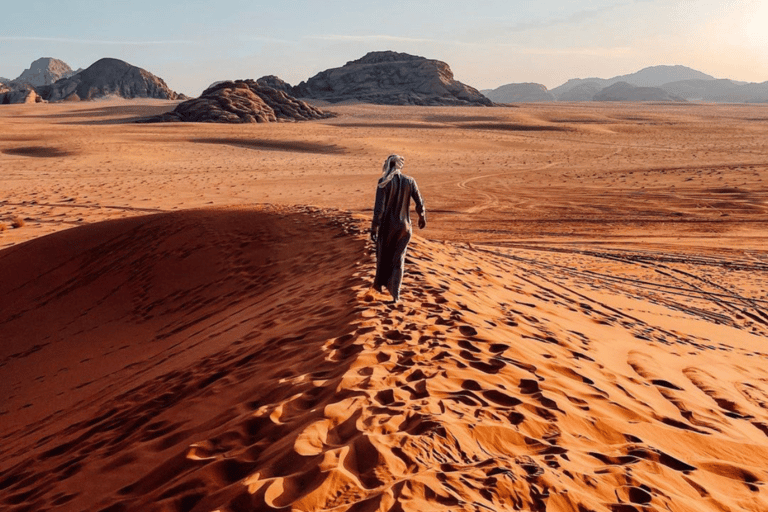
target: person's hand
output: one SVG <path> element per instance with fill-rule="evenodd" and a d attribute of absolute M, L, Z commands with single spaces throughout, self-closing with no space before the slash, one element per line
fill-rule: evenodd
<path fill-rule="evenodd" d="M 419 216 L 419 220 L 418 225 L 420 229 L 424 229 L 426 226 L 426 218 L 423 216 Z"/>
<path fill-rule="evenodd" d="M 371 229 L 370 234 L 370 238 L 372 242 L 376 243 L 377 241 L 378 236 L 377 234 L 377 230 L 373 229 Z"/>

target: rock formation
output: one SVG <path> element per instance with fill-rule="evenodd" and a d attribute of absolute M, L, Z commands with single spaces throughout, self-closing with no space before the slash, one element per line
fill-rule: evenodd
<path fill-rule="evenodd" d="M 260 85 L 270 87 L 274 89 L 282 91 L 290 95 L 292 92 L 292 86 L 283 80 L 278 77 L 274 75 L 270 75 L 259 78 L 255 81 Z"/>
<path fill-rule="evenodd" d="M 417 56 L 389 51 L 372 52 L 357 60 L 349 62 L 341 67 L 323 71 L 306 81 L 291 89 L 292 95 L 301 98 L 319 99 L 334 103 L 349 100 L 390 105 L 492 105 L 491 101 L 475 89 L 455 80 L 448 64 L 440 61 Z"/>
<path fill-rule="evenodd" d="M 547 90 L 544 85 L 536 83 L 514 83 L 501 86 L 492 90 L 481 91 L 484 95 L 492 101 L 498 103 L 542 102 L 546 102 L 555 101 L 555 96 Z"/>
<path fill-rule="evenodd" d="M 177 99 L 178 95 L 167 86 L 163 80 L 147 71 L 117 59 L 105 58 L 99 60 L 86 69 L 68 78 L 60 80 L 50 85 L 38 87 L 38 93 L 48 101 L 77 100 L 87 100 L 110 96 L 117 96 L 125 98 L 139 98 Z"/>
<path fill-rule="evenodd" d="M 284 92 L 258 83 L 252 79 L 220 82 L 205 90 L 200 97 L 180 103 L 173 111 L 142 120 L 141 122 L 198 122 L 243 123 L 308 120 L 332 117 L 332 115 L 290 96 Z"/>
<path fill-rule="evenodd" d="M 23 84 L 12 88 L 0 85 L 0 104 L 24 104 L 45 102 L 42 98 L 31 85 Z"/>
<path fill-rule="evenodd" d="M 625 82 L 619 82 L 603 89 L 594 96 L 594 101 L 629 101 L 633 102 L 642 101 L 668 101 L 683 102 L 686 100 L 670 94 L 661 88 L 655 87 L 638 87 Z"/>
<path fill-rule="evenodd" d="M 38 59 L 31 63 L 30 68 L 23 71 L 21 75 L 10 83 L 13 86 L 19 86 L 26 84 L 34 87 L 38 87 L 52 84 L 58 80 L 63 78 L 67 78 L 77 73 L 71 69 L 69 65 L 62 61 L 54 58 L 46 57 Z"/>

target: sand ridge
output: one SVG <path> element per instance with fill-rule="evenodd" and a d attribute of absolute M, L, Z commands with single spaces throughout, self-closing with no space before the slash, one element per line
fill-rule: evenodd
<path fill-rule="evenodd" d="M 5 377 L 37 371 L 41 377 L 13 387 L 3 422 L 3 447 L 0 483 L 8 510 L 54 507 L 58 510 L 432 510 L 696 510 L 759 509 L 768 505 L 764 488 L 768 450 L 768 389 L 760 346 L 768 323 L 761 306 L 733 309 L 723 293 L 685 297 L 659 278 L 611 280 L 571 270 L 580 254 L 548 262 L 526 250 L 432 242 L 417 237 L 412 241 L 402 304 L 393 306 L 368 288 L 373 270 L 364 232 L 365 218 L 315 209 L 274 208 L 201 210 L 146 216 L 83 227 L 20 245 L 1 253 L 5 277 L 19 300 L 3 304 L 4 327 L 20 349 L 37 311 L 72 319 L 52 324 L 66 329 L 48 344 L 3 356 Z M 50 263 L 49 279 L 32 287 L 22 286 L 56 244 L 71 248 L 66 261 Z M 125 351 L 105 372 L 101 387 L 84 354 L 107 366 L 112 348 Z M 175 268 L 200 276 L 185 290 L 170 286 Z M 31 363 L 36 359 L 50 360 L 50 350 L 70 376 Z M 85 295 L 96 310 L 77 319 L 71 314 Z M 133 342 L 112 338 L 132 325 L 142 330 Z M 635 263 L 617 258 L 612 274 L 631 271 Z M 129 277 L 128 290 L 107 296 L 103 293 Z M 80 338 L 88 342 L 68 358 L 65 348 Z M 694 276 L 683 259 L 668 265 Z M 60 411 L 44 411 L 57 400 Z"/>

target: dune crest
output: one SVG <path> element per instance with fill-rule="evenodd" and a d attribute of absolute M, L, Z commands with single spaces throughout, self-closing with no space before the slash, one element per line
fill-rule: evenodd
<path fill-rule="evenodd" d="M 761 346 L 768 324 L 758 304 L 743 303 L 745 296 L 694 278 L 693 260 L 664 260 L 665 273 L 678 276 L 674 288 L 650 266 L 646 276 L 638 255 L 614 254 L 609 279 L 587 271 L 589 254 L 554 255 L 532 249 L 473 248 L 413 238 L 401 304 L 393 306 L 368 288 L 374 267 L 359 219 L 316 209 L 242 209 L 183 211 L 98 224 L 24 243 L 0 253 L 4 301 L 0 303 L 4 333 L 2 380 L 12 397 L 3 415 L 0 490 L 8 510 L 55 508 L 59 510 L 414 510 L 689 511 L 767 508 L 768 396 Z M 30 372 L 35 358 L 53 363 L 25 389 L 8 377 Z M 742 262 L 720 272 L 765 273 L 760 264 Z M 24 346 L 23 330 L 34 328 L 49 345 Z M 37 325 L 40 314 L 61 315 L 55 329 Z M 45 399 L 54 399 L 63 410 L 45 410 Z M 178 287 L 178 274 L 198 276 Z M 37 271 L 47 279 L 29 280 Z"/>

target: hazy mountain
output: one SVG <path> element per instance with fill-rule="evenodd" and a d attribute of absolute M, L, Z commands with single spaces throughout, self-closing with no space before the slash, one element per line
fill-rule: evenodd
<path fill-rule="evenodd" d="M 716 80 L 687 80 L 669 83 L 661 86 L 666 91 L 689 100 L 712 102 L 768 102 L 768 82 L 760 83 L 750 83 L 738 82 L 726 79 L 718 79 Z"/>
<path fill-rule="evenodd" d="M 618 82 L 603 89 L 593 96 L 593 101 L 627 101 L 631 102 L 646 101 L 686 101 L 678 96 L 672 95 L 663 89 L 656 87 L 645 87 L 637 86 L 624 82 Z"/>
<path fill-rule="evenodd" d="M 571 79 L 550 91 L 558 100 L 571 101 L 581 101 L 573 99 L 563 99 L 564 94 L 566 98 L 573 95 L 565 95 L 574 88 L 591 83 L 591 87 L 600 90 L 619 82 L 624 82 L 634 86 L 649 87 L 658 87 L 668 83 L 686 80 L 716 80 L 711 76 L 683 65 L 661 65 L 644 68 L 637 72 L 607 79 L 597 78 L 579 78 Z"/>
<path fill-rule="evenodd" d="M 602 87 L 598 84 L 594 82 L 587 82 L 579 84 L 568 90 L 560 94 L 558 98 L 559 101 L 592 101 L 595 95 L 601 91 Z"/>
<path fill-rule="evenodd" d="M 516 83 L 514 84 L 507 84 L 492 90 L 484 90 L 480 92 L 493 102 L 500 103 L 540 102 L 555 101 L 555 96 L 546 89 L 545 85 L 534 83 Z"/>
<path fill-rule="evenodd" d="M 670 65 L 661 65 L 644 68 L 634 73 L 615 77 L 609 80 L 615 83 L 620 82 L 626 82 L 632 85 L 644 87 L 657 87 L 670 82 L 685 80 L 715 80 L 715 78 L 702 72 L 680 65 L 668 66 Z"/>
<path fill-rule="evenodd" d="M 687 99 L 697 100 L 718 101 L 711 98 L 724 98 L 740 87 L 740 85 L 728 79 L 703 80 L 698 79 L 677 81 L 664 84 L 661 87 L 668 92 Z"/>
<path fill-rule="evenodd" d="M 54 58 L 46 57 L 38 59 L 31 63 L 30 67 L 21 73 L 22 74 L 11 82 L 12 86 L 27 84 L 35 87 L 49 85 L 62 78 L 66 78 L 76 73 L 71 69 L 69 65 L 62 61 Z"/>

